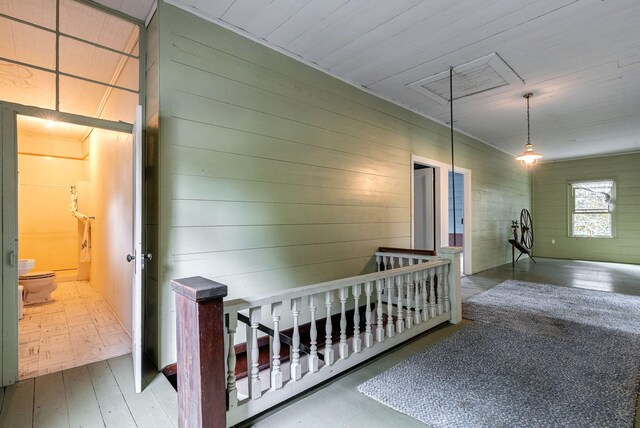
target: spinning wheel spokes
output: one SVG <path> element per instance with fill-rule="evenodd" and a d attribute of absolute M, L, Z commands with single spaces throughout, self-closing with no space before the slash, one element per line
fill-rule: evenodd
<path fill-rule="evenodd" d="M 534 240 L 534 236 L 533 223 L 529 212 L 526 208 L 522 210 L 520 215 L 521 235 L 521 242 L 526 248 L 531 249 L 533 245 Z"/>

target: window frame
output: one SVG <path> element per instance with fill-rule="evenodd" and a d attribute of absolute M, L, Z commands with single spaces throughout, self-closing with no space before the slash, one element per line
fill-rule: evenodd
<path fill-rule="evenodd" d="M 574 189 L 576 185 L 584 184 L 585 185 L 596 182 L 610 181 L 613 183 L 611 189 L 610 195 L 611 199 L 615 201 L 616 197 L 616 191 L 617 177 L 604 177 L 602 178 L 595 178 L 571 180 L 567 182 L 567 194 L 568 205 L 567 209 L 568 217 L 568 237 L 573 238 L 600 239 L 611 239 L 616 238 L 616 222 L 614 212 L 614 210 L 608 207 L 607 212 L 599 211 L 601 210 L 585 211 L 586 210 L 577 211 L 575 205 L 576 201 Z M 574 225 L 573 218 L 575 214 L 608 214 L 610 221 L 610 228 L 611 232 L 610 236 L 600 235 L 589 236 L 585 235 L 576 235 L 574 231 Z"/>

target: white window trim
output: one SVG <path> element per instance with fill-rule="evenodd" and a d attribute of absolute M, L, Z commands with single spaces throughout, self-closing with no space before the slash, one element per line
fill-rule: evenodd
<path fill-rule="evenodd" d="M 605 177 L 607 178 L 571 180 L 567 182 L 568 192 L 568 235 L 570 238 L 583 239 L 612 239 L 616 237 L 616 224 L 614 212 L 611 208 L 608 212 L 610 217 L 611 231 L 611 236 L 593 236 L 575 235 L 573 228 L 573 215 L 576 213 L 575 208 L 575 196 L 573 191 L 574 185 L 606 181 L 612 181 L 613 183 L 611 190 L 611 198 L 615 200 L 616 187 L 617 179 L 614 177 Z M 593 211 L 592 214 L 604 214 L 600 211 Z M 590 214 L 590 212 L 582 212 L 579 214 Z"/>

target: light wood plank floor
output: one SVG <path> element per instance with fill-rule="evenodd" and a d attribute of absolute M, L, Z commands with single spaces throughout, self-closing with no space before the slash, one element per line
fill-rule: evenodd
<path fill-rule="evenodd" d="M 164 377 L 147 366 L 145 378 L 146 387 L 142 394 L 134 394 L 130 356 L 124 356 L 26 380 L 0 390 L 0 427 L 135 427 L 177 427 L 177 395 Z M 445 325 L 396 349 L 390 351 L 327 384 L 244 425 L 265 428 L 310 427 L 377 427 L 398 426 L 410 428 L 425 426 L 415 420 L 392 410 L 357 392 L 356 386 L 463 327 L 467 321 L 457 325 Z M 505 280 L 510 279 L 640 295 L 640 265 L 629 265 L 546 259 L 537 259 L 538 264 L 526 259 L 518 262 L 514 270 L 509 264 L 463 278 L 463 300 L 489 289 Z M 637 415 L 635 428 L 640 428 L 640 419 Z"/>
<path fill-rule="evenodd" d="M 31 427 L 115 427 L 119 428 L 136 427 L 177 427 L 177 394 L 163 375 L 156 372 L 154 368 L 146 367 L 144 380 L 145 390 L 140 394 L 136 394 L 134 389 L 131 355 L 119 357 L 24 380 L 0 390 L 0 427 L 24 428 Z"/>

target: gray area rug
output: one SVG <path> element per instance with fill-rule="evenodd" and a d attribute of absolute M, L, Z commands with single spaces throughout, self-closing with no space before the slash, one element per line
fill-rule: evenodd
<path fill-rule="evenodd" d="M 640 297 L 515 281 L 507 281 L 470 299 L 463 306 L 463 316 L 475 322 L 433 346 L 360 385 L 358 390 L 381 403 L 434 427 L 633 427 L 640 376 Z"/>

